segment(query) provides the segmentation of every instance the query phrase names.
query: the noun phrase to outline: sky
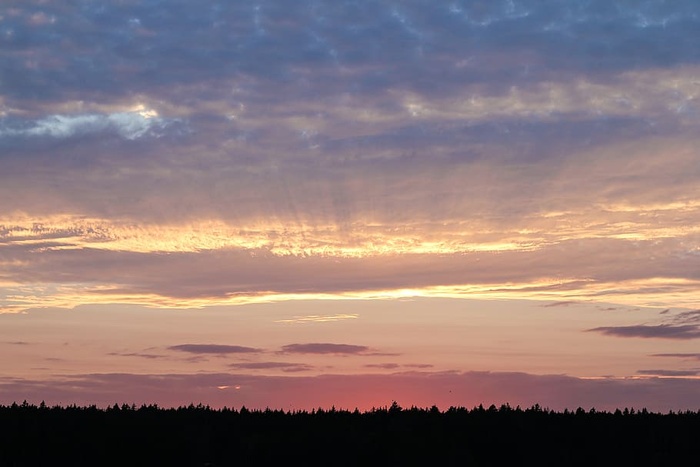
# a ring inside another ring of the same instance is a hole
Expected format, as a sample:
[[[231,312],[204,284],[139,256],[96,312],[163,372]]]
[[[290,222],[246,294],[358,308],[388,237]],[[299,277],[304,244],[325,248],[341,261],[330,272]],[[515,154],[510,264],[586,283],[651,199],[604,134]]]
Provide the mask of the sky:
[[[405,0],[319,1],[4,0],[0,12],[0,405],[24,400],[54,404],[156,403],[167,407],[201,402],[215,407],[284,408],[413,406],[534,405],[555,409],[641,407],[659,411],[700,409],[700,5],[696,0]]]

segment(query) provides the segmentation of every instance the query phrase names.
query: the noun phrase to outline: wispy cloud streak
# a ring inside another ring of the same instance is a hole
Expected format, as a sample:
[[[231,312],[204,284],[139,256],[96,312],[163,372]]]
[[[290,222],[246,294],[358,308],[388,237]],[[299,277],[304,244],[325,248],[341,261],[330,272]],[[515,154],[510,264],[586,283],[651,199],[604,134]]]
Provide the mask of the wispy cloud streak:
[[[609,335],[621,337],[663,338],[668,339],[693,339],[700,338],[700,327],[693,325],[684,325],[676,326],[661,324],[659,325],[637,325],[631,326],[599,327],[588,330],[592,332],[598,332]]]
[[[289,353],[314,354],[332,354],[347,355],[366,354],[370,349],[366,346],[346,344],[322,343],[306,343],[304,344],[290,344],[282,347],[282,353]]]
[[[261,351],[260,349],[242,346],[233,345],[211,344],[181,344],[172,346],[167,349],[198,354],[228,354],[251,353],[257,353]]]

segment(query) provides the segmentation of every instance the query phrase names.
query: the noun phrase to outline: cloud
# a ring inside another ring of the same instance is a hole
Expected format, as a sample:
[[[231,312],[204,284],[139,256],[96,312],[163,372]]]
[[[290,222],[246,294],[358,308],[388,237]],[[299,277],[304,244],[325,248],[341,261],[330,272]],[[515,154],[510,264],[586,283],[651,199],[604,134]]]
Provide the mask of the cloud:
[[[667,319],[671,322],[675,324],[696,325],[700,325],[700,310],[690,310],[673,315]]]
[[[400,368],[425,369],[429,369],[435,366],[431,364],[400,364],[391,362],[387,362],[388,363],[366,364],[363,366],[366,368],[371,368],[388,370],[392,370]],[[388,356],[392,354],[377,354],[372,355],[384,355]]]
[[[691,1],[615,5],[599,0],[582,3],[525,1],[455,2],[437,6],[418,1],[288,5],[280,0],[224,5],[206,1],[173,5],[165,12],[155,3],[111,3],[99,6],[21,3],[0,23],[3,93],[0,99],[0,193],[4,213],[0,223],[0,280],[34,287],[60,283],[61,295],[12,292],[16,304],[0,303],[0,310],[14,312],[29,308],[111,301],[173,307],[332,295],[390,296],[406,290],[419,294],[534,298],[562,302],[600,300],[658,306],[692,307],[697,301],[700,208],[696,200],[699,103],[696,97],[700,53],[692,39],[700,20],[698,4]]]
[[[700,353],[659,353],[657,354],[653,354],[650,356],[657,357],[671,357],[676,358],[691,359],[700,360]]]
[[[656,370],[638,370],[637,373],[643,375],[655,376],[666,377],[679,377],[696,376],[700,375],[700,370],[670,370],[658,369]]]
[[[113,356],[136,357],[144,358],[149,359],[156,359],[167,358],[166,356],[157,354],[137,352],[111,352],[107,355]]]
[[[244,303],[257,300],[283,299],[335,295],[374,297],[389,297],[419,295],[466,296],[485,298],[551,298],[552,294],[633,304],[647,304],[654,301],[674,299],[678,304],[695,302],[697,279],[658,278],[660,261],[648,259],[641,242],[578,240],[530,251],[476,252],[440,254],[426,253],[415,254],[396,252],[354,257],[313,254],[308,255],[276,254],[268,249],[218,248],[215,242],[209,250],[163,253],[101,250],[98,239],[90,242],[52,244],[19,242],[0,246],[6,266],[3,272],[5,278],[25,284],[23,288],[7,289],[19,310],[29,307],[53,306],[70,307],[78,303],[103,303],[124,302],[169,307],[200,307],[209,304]],[[672,266],[677,274],[695,275],[692,261],[679,261]],[[53,294],[41,293],[43,283],[62,284]],[[596,256],[603,249],[610,262],[602,269]],[[142,247],[158,247],[154,231],[154,244],[143,239]],[[634,278],[630,278],[630,264],[636,264]],[[37,284],[35,293],[29,294],[33,284]],[[580,255],[585,259],[573,260]]]
[[[296,316],[292,318],[278,320],[274,321],[280,323],[299,324],[316,323],[334,322],[344,320],[352,319],[356,319],[360,316],[354,313],[352,314],[345,314],[323,315]]]
[[[4,122],[0,119],[0,138],[7,137],[36,137],[45,136],[58,139],[112,132],[128,140],[134,140],[146,136],[155,136],[172,122],[158,117],[151,111],[144,110],[137,112],[122,112],[104,115],[96,114],[70,115],[50,115],[35,121],[23,122]]]
[[[251,353],[258,353],[262,351],[260,349],[242,346],[232,345],[210,344],[182,344],[168,347],[169,350],[173,350],[197,354],[228,354]]]
[[[683,340],[694,339],[700,337],[700,310],[689,310],[674,314],[670,314],[670,309],[666,309],[659,313],[662,317],[662,323],[654,325],[649,324],[625,326],[599,327],[587,330],[590,332],[599,332],[608,335],[623,337],[659,338]]]
[[[587,330],[590,332],[597,332],[608,335],[620,337],[662,338],[684,340],[700,338],[700,326],[692,325],[681,325],[677,326],[666,324],[658,325],[641,325],[623,326],[599,327]]]
[[[345,344],[323,343],[307,343],[303,344],[290,344],[282,347],[282,353],[320,354],[356,355],[366,355],[370,350],[370,348],[366,346]]]
[[[399,368],[402,365],[395,363],[381,363],[377,364],[368,364],[364,365],[364,367],[369,368],[374,368],[390,370]]]
[[[579,302],[573,301],[557,301],[559,302],[554,302],[542,305],[544,307],[550,308],[551,307],[566,307],[579,304]]]
[[[234,363],[229,365],[232,369],[251,370],[274,370],[278,369],[285,372],[296,372],[309,371],[313,369],[311,366],[299,363],[281,362],[247,362],[243,363]]]
[[[175,85],[215,81],[221,77],[236,77],[242,88],[261,81],[287,90],[296,86],[304,97],[319,91],[321,96],[345,88],[367,93],[403,85],[422,92],[439,92],[443,81],[449,91],[462,78],[465,82],[493,83],[492,87],[510,85],[508,70],[527,82],[560,74],[620,72],[629,69],[666,67],[697,60],[698,54],[686,38],[695,31],[697,6],[687,0],[660,7],[657,2],[611,8],[602,0],[582,4],[494,1],[485,6],[481,3],[459,2],[437,6],[409,0],[398,6],[386,1],[373,1],[366,4],[319,4],[310,10],[306,4],[288,5],[278,0],[263,4],[222,5],[211,0],[198,3],[198,9],[183,3],[163,12],[151,4],[107,4],[98,9],[67,5],[20,5],[15,16],[3,18],[7,84],[14,92],[28,100],[33,94],[46,98],[69,95],[126,94],[128,89],[167,96]],[[30,48],[34,53],[29,60],[21,54]],[[31,21],[39,15],[56,21]],[[175,32],[183,30],[192,31],[186,38]],[[338,80],[325,82],[330,75]]]

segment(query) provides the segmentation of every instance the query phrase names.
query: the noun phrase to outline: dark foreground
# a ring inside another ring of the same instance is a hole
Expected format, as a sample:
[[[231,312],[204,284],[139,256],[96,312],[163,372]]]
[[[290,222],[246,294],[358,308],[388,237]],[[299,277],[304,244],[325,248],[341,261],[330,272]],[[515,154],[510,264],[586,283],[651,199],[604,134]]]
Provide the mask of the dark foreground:
[[[449,465],[469,466],[490,465],[678,465],[699,462],[698,443],[700,439],[700,412],[684,412],[664,414],[627,410],[612,413],[594,411],[554,412],[536,406],[526,409],[503,407],[453,408],[441,413],[438,409],[403,409],[396,405],[363,413],[334,410],[303,412],[229,410],[216,410],[201,406],[164,409],[153,406],[117,406],[107,409],[92,407],[39,407],[25,404],[0,407],[0,466],[69,466],[139,466],[340,465]]]

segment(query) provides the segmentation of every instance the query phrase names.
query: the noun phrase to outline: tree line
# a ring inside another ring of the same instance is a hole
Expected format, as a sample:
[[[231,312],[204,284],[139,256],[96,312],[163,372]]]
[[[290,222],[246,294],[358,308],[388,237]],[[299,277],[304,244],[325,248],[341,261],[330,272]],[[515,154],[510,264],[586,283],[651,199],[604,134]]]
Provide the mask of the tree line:
[[[670,465],[696,459],[700,427],[700,412],[688,411],[661,413],[625,408],[610,412],[583,409],[555,411],[536,405],[526,408],[508,406],[451,407],[443,411],[436,408],[401,407],[396,403],[366,411],[338,409],[295,410],[231,408],[216,409],[200,404],[167,409],[152,405],[115,404],[110,407],[33,405],[26,402],[0,406],[0,466],[69,465],[155,465],[222,466],[292,464],[311,465],[414,465],[418,464],[471,466],[532,463],[539,465]]]

